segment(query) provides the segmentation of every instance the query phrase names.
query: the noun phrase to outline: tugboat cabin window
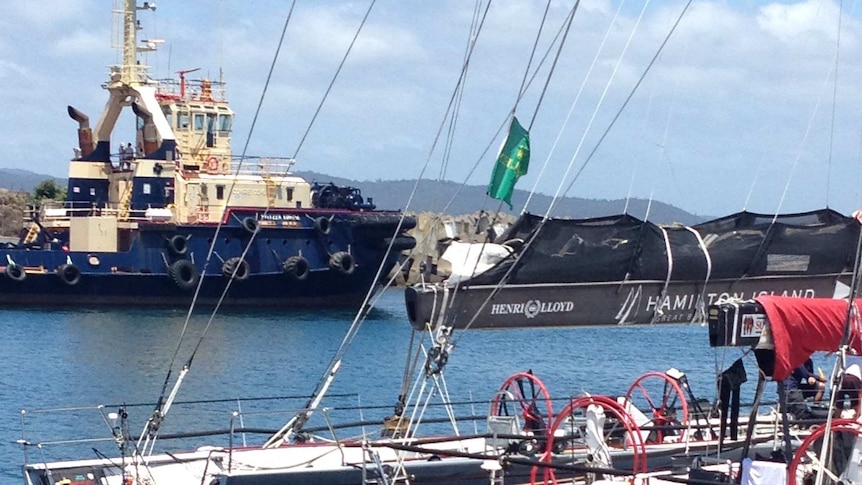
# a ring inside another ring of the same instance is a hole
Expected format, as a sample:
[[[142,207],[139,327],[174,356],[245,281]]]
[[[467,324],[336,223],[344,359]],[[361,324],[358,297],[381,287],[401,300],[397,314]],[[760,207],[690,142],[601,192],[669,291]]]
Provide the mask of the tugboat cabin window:
[[[217,200],[223,200],[224,198],[225,186],[223,185],[216,185],[216,196]]]
[[[177,128],[183,130],[188,129],[189,125],[189,113],[186,111],[182,111],[178,113],[178,124]]]
[[[174,127],[173,122],[173,116],[171,112],[165,112],[164,114],[166,119],[169,126]]]
[[[227,115],[221,114],[223,115],[219,115],[218,122],[218,131],[223,132],[230,132],[232,125],[232,115]]]
[[[289,188],[286,188],[287,200],[292,202],[294,194],[294,189],[291,187],[287,187]]]
[[[194,130],[197,131],[203,131],[204,129],[204,115],[201,113],[195,113],[194,116]]]

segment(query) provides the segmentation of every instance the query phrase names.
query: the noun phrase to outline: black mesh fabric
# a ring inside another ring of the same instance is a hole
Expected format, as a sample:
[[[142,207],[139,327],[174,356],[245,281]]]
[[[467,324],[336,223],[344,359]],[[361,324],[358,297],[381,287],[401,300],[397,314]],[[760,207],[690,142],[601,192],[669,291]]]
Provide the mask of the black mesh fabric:
[[[701,234],[707,244],[713,265],[712,278],[731,278],[743,276],[835,273],[852,268],[852,262],[859,233],[859,223],[830,209],[803,213],[774,216],[743,212],[694,226]]]
[[[660,227],[628,215],[620,215],[589,219],[548,219],[524,254],[509,279],[509,283],[559,283],[634,280],[666,280],[668,271],[668,246],[671,250],[672,280],[706,280],[708,268],[706,255],[693,229],[700,235],[708,251],[712,267],[709,279],[738,278],[746,276],[837,273],[851,268],[859,231],[859,223],[830,209],[777,216],[742,212],[703,223],[691,228],[676,225]],[[499,240],[529,242],[543,219],[539,216],[524,214]],[[475,284],[494,284],[501,279],[513,262],[509,259],[470,281]]]

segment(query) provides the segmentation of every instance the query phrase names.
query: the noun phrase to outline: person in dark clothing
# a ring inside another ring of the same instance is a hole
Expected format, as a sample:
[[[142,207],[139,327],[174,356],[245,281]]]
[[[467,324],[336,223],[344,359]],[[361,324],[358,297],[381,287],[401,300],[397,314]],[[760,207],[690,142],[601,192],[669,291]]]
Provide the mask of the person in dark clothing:
[[[798,383],[798,387],[801,391],[804,399],[811,399],[815,402],[821,401],[825,390],[825,384],[826,380],[825,376],[815,374],[812,360],[810,357],[804,364],[794,369],[792,376]]]
[[[806,398],[806,390],[814,400],[822,399],[822,390],[825,389],[825,379],[818,376],[813,373],[813,363],[810,358],[806,362],[794,369],[790,376],[783,381],[783,384],[787,406],[787,412],[793,416],[797,420],[809,419],[813,416],[805,402]]]

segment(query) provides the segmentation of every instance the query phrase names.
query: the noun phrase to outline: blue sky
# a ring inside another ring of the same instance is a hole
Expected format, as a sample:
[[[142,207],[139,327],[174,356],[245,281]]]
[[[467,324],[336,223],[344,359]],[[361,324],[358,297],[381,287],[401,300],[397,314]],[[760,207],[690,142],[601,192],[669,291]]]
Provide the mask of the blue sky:
[[[860,148],[862,144],[860,23],[855,1],[843,1],[840,37],[838,1],[695,1],[631,103],[567,195],[603,199],[625,198],[634,180],[634,196],[665,201],[697,214],[718,215],[744,208],[764,212],[809,210],[827,205],[847,213],[860,206]],[[427,2],[379,0],[299,155],[296,168],[363,180],[415,179],[427,158],[461,68],[475,3],[462,0]],[[45,0],[7,2],[0,23],[1,165],[64,177],[76,141],[75,124],[65,113],[68,103],[87,113],[95,123],[107,97],[100,87],[119,55],[111,47],[111,0]],[[652,1],[634,30],[643,2],[627,2],[615,18],[619,1],[583,0],[533,127],[531,170],[517,186],[552,195],[559,186],[583,137],[572,173],[581,165],[670,29],[684,2],[674,0]],[[232,107],[239,114],[232,141],[236,155],[243,147],[289,7],[288,1],[162,0],[154,13],[141,13],[142,38],[162,38],[167,42],[145,59],[154,77],[163,78],[178,70],[196,68],[214,80],[222,68]],[[441,169],[442,151],[438,148],[426,175],[474,185],[486,185],[493,163],[492,154],[479,158],[486,145],[500,146],[496,131],[513,105],[545,5],[538,1],[494,0],[472,59],[447,164]],[[297,5],[248,152],[255,155],[292,155],[370,2],[301,1]],[[543,53],[575,0],[553,1],[540,49]],[[534,111],[546,68],[518,107],[518,117],[526,126]],[[567,125],[565,118],[597,52],[597,63]],[[132,131],[117,130],[114,144],[127,141]],[[634,29],[631,44],[621,59],[622,49]],[[607,44],[598,48],[610,27]]]

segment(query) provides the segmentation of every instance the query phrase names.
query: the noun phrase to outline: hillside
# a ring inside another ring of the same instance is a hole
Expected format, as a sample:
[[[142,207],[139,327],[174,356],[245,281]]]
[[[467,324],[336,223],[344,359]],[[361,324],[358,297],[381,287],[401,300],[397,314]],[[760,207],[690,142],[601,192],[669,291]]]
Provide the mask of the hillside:
[[[411,212],[440,212],[457,191],[458,197],[444,212],[451,215],[472,214],[481,210],[496,211],[500,201],[487,199],[484,186],[467,186],[462,188],[455,182],[423,180],[418,188],[417,194],[431,194],[415,198],[410,208]],[[311,181],[351,186],[361,189],[364,197],[371,198],[379,209],[403,209],[414,186],[416,180],[372,181],[355,181],[313,172],[297,172]],[[625,205],[625,200],[596,200],[568,197],[560,201],[553,215],[565,217],[580,218],[609,215],[621,213]],[[65,186],[65,180],[20,169],[0,169],[0,188],[30,192],[40,182],[46,179],[53,178]],[[694,215],[676,207],[654,200],[651,209],[650,220],[659,223],[677,222],[689,225],[704,221],[708,218]],[[550,195],[535,195],[530,205],[532,213],[545,213],[551,200]],[[629,213],[640,217],[645,213],[648,201],[634,198],[629,205]],[[528,195],[528,191],[515,189],[512,202],[515,208],[523,207]],[[504,205],[500,212],[512,212]]]
[[[411,207],[411,212],[439,212],[458,191],[458,197],[444,212],[451,215],[472,214],[482,210],[497,212],[500,202],[486,197],[486,186],[461,186],[455,182],[423,180],[417,189],[417,194],[431,194],[416,198]],[[325,183],[332,182],[338,185],[347,185],[360,188],[365,198],[371,197],[378,208],[395,209],[403,209],[415,184],[415,180],[375,181],[353,181],[312,172],[297,172],[310,180]],[[562,217],[581,218],[610,215],[622,213],[625,203],[623,199],[607,200],[600,200],[565,197],[559,203],[553,215]],[[705,221],[709,218],[694,215],[676,207],[657,201],[652,202],[650,220],[657,223],[670,223],[677,222],[690,225]],[[552,197],[546,195],[536,194],[530,204],[530,213],[544,213],[549,206]],[[629,205],[629,213],[641,217],[646,211],[648,201],[643,199],[633,199]],[[512,200],[515,210],[524,205],[529,195],[528,191],[515,189]],[[499,212],[511,212],[504,203]]]

